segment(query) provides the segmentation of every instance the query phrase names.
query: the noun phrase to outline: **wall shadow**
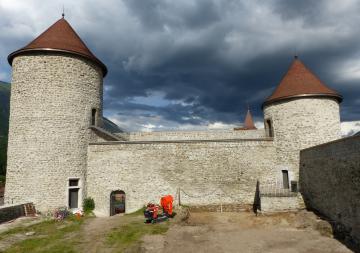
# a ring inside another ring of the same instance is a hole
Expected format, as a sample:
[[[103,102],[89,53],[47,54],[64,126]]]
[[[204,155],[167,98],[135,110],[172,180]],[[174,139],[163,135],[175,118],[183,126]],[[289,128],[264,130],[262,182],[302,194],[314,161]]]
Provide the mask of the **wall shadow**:
[[[306,210],[312,212],[317,215],[320,219],[325,221],[329,223],[330,224],[332,228],[332,232],[334,239],[335,239],[344,245],[349,249],[356,253],[360,253],[360,242],[354,239],[351,235],[351,227],[350,229],[346,227],[342,224],[332,219],[331,219],[319,211],[311,207],[310,201],[305,199],[307,198],[301,193],[305,203]]]
[[[260,184],[258,180],[257,180],[255,193],[253,205],[253,211],[256,215],[257,217],[258,211],[258,210],[261,211],[261,205],[260,188]]]

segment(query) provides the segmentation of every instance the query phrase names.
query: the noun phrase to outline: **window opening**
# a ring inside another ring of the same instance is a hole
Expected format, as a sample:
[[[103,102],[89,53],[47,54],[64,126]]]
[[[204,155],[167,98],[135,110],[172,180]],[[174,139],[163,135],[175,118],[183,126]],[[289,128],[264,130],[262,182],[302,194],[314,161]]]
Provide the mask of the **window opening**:
[[[273,137],[274,135],[273,130],[272,123],[270,119],[268,119],[266,120],[266,124],[267,136],[269,137]]]
[[[96,121],[97,111],[94,107],[92,110],[91,121],[91,125],[95,126],[96,125]]]

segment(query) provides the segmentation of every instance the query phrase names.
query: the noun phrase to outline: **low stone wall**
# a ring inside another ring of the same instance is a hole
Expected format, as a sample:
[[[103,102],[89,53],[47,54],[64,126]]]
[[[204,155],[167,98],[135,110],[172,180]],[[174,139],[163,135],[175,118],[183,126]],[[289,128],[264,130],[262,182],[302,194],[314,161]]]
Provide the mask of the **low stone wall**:
[[[335,228],[341,228],[342,232],[348,233],[358,245],[360,241],[360,136],[356,136],[342,139],[300,151],[300,188],[307,207],[316,210],[333,222]]]
[[[22,204],[20,205],[12,205],[4,206],[0,207],[0,223],[6,222],[17,218],[23,216],[25,216],[25,212],[24,205]]]
[[[214,205],[194,206],[189,206],[189,211],[194,212],[242,212],[247,211],[245,212],[250,212],[253,210],[253,206],[249,204],[225,204],[223,205]]]
[[[198,131],[172,131],[166,132],[168,131],[160,132],[134,132],[130,133],[128,137],[130,141],[163,141],[186,140],[210,140],[233,139],[245,139],[264,138],[266,137],[264,128],[257,130],[220,130]]]
[[[270,197],[265,196],[261,196],[261,211],[266,212],[292,211],[295,210],[303,209],[305,208],[304,203],[302,198],[299,193],[299,195],[295,196]]]
[[[272,139],[259,139],[257,140],[189,141],[137,142],[107,142],[90,144],[88,151],[87,196],[95,198],[95,215],[104,216],[109,215],[110,205],[110,195],[112,191],[123,190],[126,194],[126,212],[135,211],[151,201],[157,203],[162,195],[169,194],[176,196],[180,192],[181,205],[213,205],[237,203],[244,205],[253,205],[257,180],[264,183],[274,182],[279,172],[275,169],[275,150]]]

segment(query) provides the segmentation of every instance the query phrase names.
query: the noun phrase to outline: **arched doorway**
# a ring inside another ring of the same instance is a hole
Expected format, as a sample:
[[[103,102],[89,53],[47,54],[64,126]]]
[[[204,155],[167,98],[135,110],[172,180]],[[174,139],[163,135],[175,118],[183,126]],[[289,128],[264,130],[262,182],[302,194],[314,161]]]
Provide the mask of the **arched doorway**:
[[[111,192],[110,199],[110,216],[112,216],[121,213],[125,213],[125,192],[121,190],[119,190]]]

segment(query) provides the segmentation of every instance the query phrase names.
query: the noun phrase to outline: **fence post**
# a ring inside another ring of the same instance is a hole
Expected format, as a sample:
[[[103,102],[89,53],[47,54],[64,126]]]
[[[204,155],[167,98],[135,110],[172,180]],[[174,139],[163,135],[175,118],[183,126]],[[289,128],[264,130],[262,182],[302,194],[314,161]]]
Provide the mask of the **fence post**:
[[[179,186],[178,188],[178,203],[180,208],[181,204],[181,196],[180,198],[181,191]]]
[[[223,212],[222,199],[222,194],[223,196],[222,191],[221,189],[220,196],[220,210],[221,214]]]

